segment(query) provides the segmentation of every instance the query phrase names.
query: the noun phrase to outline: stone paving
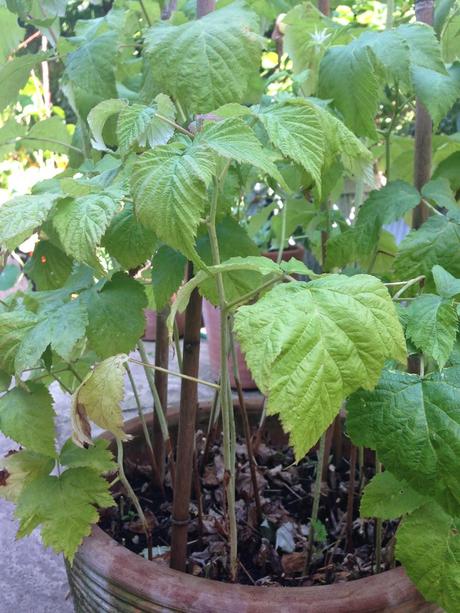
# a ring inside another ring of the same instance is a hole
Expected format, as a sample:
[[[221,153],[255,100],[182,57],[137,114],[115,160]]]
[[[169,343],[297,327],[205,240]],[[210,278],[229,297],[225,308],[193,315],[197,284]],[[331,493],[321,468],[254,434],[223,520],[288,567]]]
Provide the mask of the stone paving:
[[[38,529],[21,541],[15,541],[16,524],[13,505],[0,499],[0,613],[71,613],[73,608],[70,598],[64,565],[61,557],[41,545]],[[60,438],[63,442],[70,434],[69,414],[69,396],[61,391],[58,384],[52,384],[51,389],[55,401],[56,423]],[[141,399],[142,404],[146,410],[151,410],[151,396],[145,378],[142,366],[130,364]],[[212,380],[206,344],[202,343],[200,377],[206,380]],[[127,419],[137,414],[132,393],[128,385],[123,407],[124,413]],[[169,377],[169,403],[179,402],[180,379],[175,377]],[[0,434],[0,454],[4,454],[15,445]],[[200,385],[199,390],[199,399],[210,399],[213,394],[212,388]],[[150,360],[154,361],[154,343],[145,343]],[[171,370],[177,370],[177,362],[171,350],[170,365]],[[133,357],[139,359],[138,354],[132,353]]]

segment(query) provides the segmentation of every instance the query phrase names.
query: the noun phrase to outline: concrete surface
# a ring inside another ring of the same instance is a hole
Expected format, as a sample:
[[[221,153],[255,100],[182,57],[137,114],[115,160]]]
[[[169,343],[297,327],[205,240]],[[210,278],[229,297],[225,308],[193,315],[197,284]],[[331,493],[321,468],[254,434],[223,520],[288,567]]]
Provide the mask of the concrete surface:
[[[24,540],[16,541],[15,536],[17,524],[14,518],[14,505],[0,499],[0,613],[69,613],[73,611],[62,557],[43,547],[38,530]],[[61,442],[68,438],[70,431],[69,406],[69,396],[60,390],[58,384],[50,386],[55,400],[56,422]],[[150,392],[146,382],[142,366],[130,364],[142,402],[147,412],[151,410],[152,404]],[[206,344],[202,343],[200,378],[212,381]],[[132,392],[127,386],[123,409],[127,419],[137,414]],[[180,378],[169,377],[169,402],[179,402]],[[9,450],[17,446],[0,434],[0,454],[4,455]],[[210,387],[199,386],[199,397],[203,399],[212,397],[213,391]],[[145,343],[151,361],[154,362],[154,343]],[[171,351],[170,368],[177,371],[177,362]],[[132,356],[139,359],[135,351]]]

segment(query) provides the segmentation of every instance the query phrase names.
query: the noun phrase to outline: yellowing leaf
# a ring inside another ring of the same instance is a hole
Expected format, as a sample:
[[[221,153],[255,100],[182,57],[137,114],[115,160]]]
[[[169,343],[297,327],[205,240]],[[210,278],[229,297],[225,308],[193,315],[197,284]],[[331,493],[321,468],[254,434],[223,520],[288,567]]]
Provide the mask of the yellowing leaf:
[[[86,377],[73,396],[72,405],[72,421],[74,425],[80,414],[85,415],[98,426],[113,433],[117,437],[125,440],[129,438],[123,431],[123,418],[120,403],[124,396],[124,364],[128,358],[123,354],[111,357],[96,365],[93,371]],[[75,426],[73,438],[76,444],[93,444],[87,433],[76,432]]]

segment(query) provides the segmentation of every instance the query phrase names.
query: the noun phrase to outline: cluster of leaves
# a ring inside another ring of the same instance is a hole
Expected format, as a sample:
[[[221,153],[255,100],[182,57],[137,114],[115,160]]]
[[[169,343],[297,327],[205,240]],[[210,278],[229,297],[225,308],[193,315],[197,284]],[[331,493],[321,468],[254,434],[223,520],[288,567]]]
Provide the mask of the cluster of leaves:
[[[268,397],[267,411],[278,414],[299,458],[315,444],[349,396],[349,432],[355,442],[376,449],[387,470],[370,484],[363,499],[363,513],[381,517],[405,517],[398,534],[397,554],[425,596],[452,611],[458,609],[459,508],[457,467],[460,448],[457,352],[460,218],[457,200],[459,141],[454,138],[439,140],[436,174],[420,193],[399,176],[368,196],[351,226],[324,207],[346,177],[371,182],[373,154],[381,144],[379,109],[385,95],[394,105],[393,124],[418,95],[438,124],[459,96],[458,50],[453,42],[458,15],[454,6],[439,27],[441,43],[431,27],[407,22],[385,32],[344,27],[323,16],[311,4],[234,2],[197,21],[184,9],[161,22],[159,4],[147,13],[120,0],[105,16],[76,22],[72,37],[59,37],[58,24],[66,3],[45,3],[46,18],[35,15],[33,3],[0,10],[45,29],[55,49],[49,54],[18,54],[1,65],[0,107],[13,106],[33,67],[50,58],[63,65],[61,87],[78,120],[71,144],[36,124],[34,135],[19,132],[5,139],[34,138],[46,148],[67,146],[69,166],[59,177],[37,184],[30,194],[16,196],[0,208],[0,245],[11,252],[37,231],[39,239],[24,271],[36,286],[0,303],[0,380],[6,393],[0,398],[0,430],[24,448],[3,461],[0,493],[16,501],[21,536],[41,524],[44,541],[71,558],[97,518],[97,508],[113,504],[102,474],[114,468],[103,442],[93,445],[90,421],[125,439],[120,403],[123,395],[125,361],[144,331],[144,309],[150,304],[162,309],[181,285],[187,260],[194,263],[195,277],[180,289],[170,315],[185,308],[194,287],[217,305],[216,276],[222,275],[226,301],[236,307],[235,330],[257,384]],[[246,206],[244,195],[260,183],[279,199],[280,243],[300,226],[317,254],[319,232],[330,232],[323,269],[334,273],[317,276],[299,262],[277,264],[262,256],[246,230],[258,225]],[[261,22],[289,9],[282,26],[290,67],[263,80],[259,66],[265,42]],[[73,394],[71,414],[74,438],[57,453],[51,396],[46,386],[54,379]],[[397,246],[384,227],[408,214],[424,198],[436,213]],[[397,307],[384,282],[423,278],[424,288]],[[427,374],[413,375],[402,371],[408,352],[422,354]],[[221,262],[216,264],[207,230],[213,205],[217,218],[216,233]],[[273,285],[256,303],[240,306],[246,295],[261,286]],[[140,268],[152,275],[152,283],[145,284]],[[292,274],[309,276],[310,282],[293,280]],[[397,165],[397,155],[385,157],[387,164]],[[14,37],[3,58],[18,46]],[[398,141],[398,155],[406,155],[405,145]],[[5,123],[4,130],[20,130],[12,123]],[[429,557],[419,553],[431,542]],[[289,84],[273,93],[284,78]]]

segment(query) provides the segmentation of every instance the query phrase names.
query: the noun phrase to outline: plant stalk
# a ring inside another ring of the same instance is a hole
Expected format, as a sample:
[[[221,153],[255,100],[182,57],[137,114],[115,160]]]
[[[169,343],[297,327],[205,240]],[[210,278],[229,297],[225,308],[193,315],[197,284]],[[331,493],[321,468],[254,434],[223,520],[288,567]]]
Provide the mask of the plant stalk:
[[[382,518],[375,518],[375,552],[376,572],[377,574],[381,572],[382,550]],[[376,474],[382,473],[382,465],[378,458],[376,453]]]
[[[306,550],[304,572],[303,574],[306,575],[310,566],[313,549],[313,545],[315,536],[315,524],[317,523],[321,493],[322,473],[322,468],[324,461],[326,442],[326,433],[324,432],[321,437],[317,458],[316,476],[315,480],[312,511],[310,524],[310,528]]]
[[[346,523],[347,527],[346,531],[347,537],[347,552],[353,552],[353,515],[354,505],[355,483],[356,462],[357,454],[357,447],[351,443],[350,454],[350,470],[348,487],[347,508],[347,516]]]
[[[151,363],[138,360],[134,358],[129,358],[129,362],[142,365],[146,368],[153,370],[162,372],[174,376],[178,377],[185,380],[192,381],[198,384],[204,385],[215,389],[219,389],[219,385],[205,380],[182,373],[177,372],[162,368]]]
[[[199,366],[202,299],[196,287],[192,293],[185,314],[185,326],[183,352],[183,372],[191,378],[183,378],[181,386],[179,428],[178,432],[177,443],[176,469],[172,515],[171,554],[171,568],[182,571],[186,571],[189,513],[195,446],[195,436],[196,416],[198,401],[196,378],[198,374]],[[193,275],[191,262],[188,268],[188,279]]]

